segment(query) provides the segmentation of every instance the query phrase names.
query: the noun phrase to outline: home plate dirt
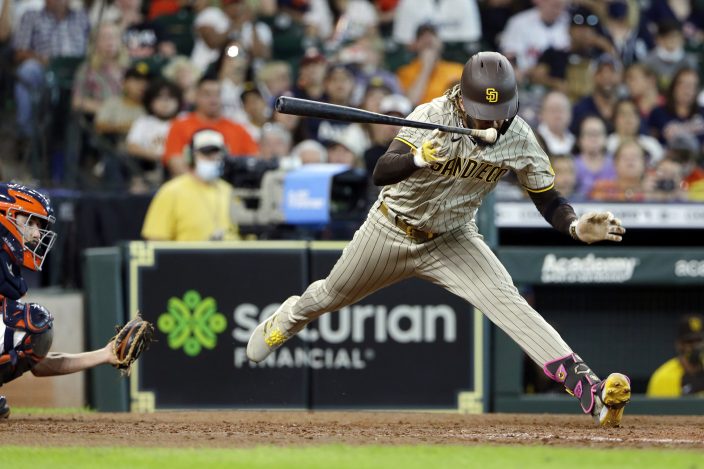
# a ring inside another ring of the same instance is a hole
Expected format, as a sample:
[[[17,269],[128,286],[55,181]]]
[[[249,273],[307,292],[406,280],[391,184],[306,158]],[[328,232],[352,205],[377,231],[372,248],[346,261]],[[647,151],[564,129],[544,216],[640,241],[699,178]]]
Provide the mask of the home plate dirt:
[[[546,415],[506,414],[464,415],[452,413],[333,412],[225,411],[176,412],[161,411],[151,414],[117,414],[105,413],[65,415],[37,415],[14,413],[9,420],[0,421],[0,440],[3,445],[81,446],[213,447],[247,447],[261,445],[297,446],[326,444],[375,445],[407,445],[430,444],[473,445],[481,444],[548,445],[591,447],[662,447],[704,450],[704,416],[685,417],[625,415],[622,428],[604,429],[594,427],[590,418],[583,415]]]

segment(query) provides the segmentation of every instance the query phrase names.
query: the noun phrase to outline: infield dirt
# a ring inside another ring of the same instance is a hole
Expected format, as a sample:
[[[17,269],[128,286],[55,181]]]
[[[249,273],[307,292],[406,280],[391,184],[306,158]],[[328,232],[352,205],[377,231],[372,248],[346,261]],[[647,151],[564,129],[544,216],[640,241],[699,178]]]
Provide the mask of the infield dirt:
[[[704,450],[704,416],[683,417],[626,415],[621,428],[604,429],[595,427],[590,418],[582,415],[527,415],[507,414],[463,415],[451,413],[332,412],[226,411],[177,412],[161,411],[151,414],[86,413],[61,415],[16,413],[8,420],[0,421],[0,440],[3,445],[59,446],[204,447],[216,448],[247,447],[262,445],[294,446],[326,444],[380,445],[448,444],[453,445],[492,444],[639,448],[662,447]]]

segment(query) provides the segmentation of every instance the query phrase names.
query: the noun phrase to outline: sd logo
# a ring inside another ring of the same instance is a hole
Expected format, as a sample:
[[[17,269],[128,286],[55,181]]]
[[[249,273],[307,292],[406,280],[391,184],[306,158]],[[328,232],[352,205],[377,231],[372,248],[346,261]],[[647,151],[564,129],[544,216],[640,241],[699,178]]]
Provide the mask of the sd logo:
[[[491,103],[495,103],[499,100],[499,95],[496,89],[494,88],[487,88],[486,91],[485,95],[487,102]]]

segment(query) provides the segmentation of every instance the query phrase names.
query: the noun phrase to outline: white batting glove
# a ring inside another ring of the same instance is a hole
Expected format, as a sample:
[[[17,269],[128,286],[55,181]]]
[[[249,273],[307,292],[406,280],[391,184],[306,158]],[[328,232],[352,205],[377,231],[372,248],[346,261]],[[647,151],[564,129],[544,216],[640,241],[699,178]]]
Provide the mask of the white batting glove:
[[[573,221],[570,227],[570,233],[572,237],[588,244],[604,240],[619,242],[622,240],[622,235],[626,232],[625,228],[621,225],[621,221],[610,212],[591,212],[584,214],[577,220]]]
[[[422,168],[427,167],[437,162],[444,162],[448,159],[450,146],[445,144],[444,139],[445,132],[435,129],[431,135],[431,139],[423,143],[421,147],[417,148],[413,153],[414,163],[417,167]]]

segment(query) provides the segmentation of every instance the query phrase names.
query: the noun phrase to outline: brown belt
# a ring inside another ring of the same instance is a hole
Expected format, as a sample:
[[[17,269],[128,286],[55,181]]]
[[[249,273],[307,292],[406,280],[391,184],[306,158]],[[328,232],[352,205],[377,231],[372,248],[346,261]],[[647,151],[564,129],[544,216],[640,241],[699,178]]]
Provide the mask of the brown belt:
[[[403,231],[408,237],[418,243],[424,243],[439,235],[435,233],[422,231],[415,228],[410,225],[397,216],[393,216],[384,202],[382,201],[379,207],[379,209],[383,215],[397,227]]]

